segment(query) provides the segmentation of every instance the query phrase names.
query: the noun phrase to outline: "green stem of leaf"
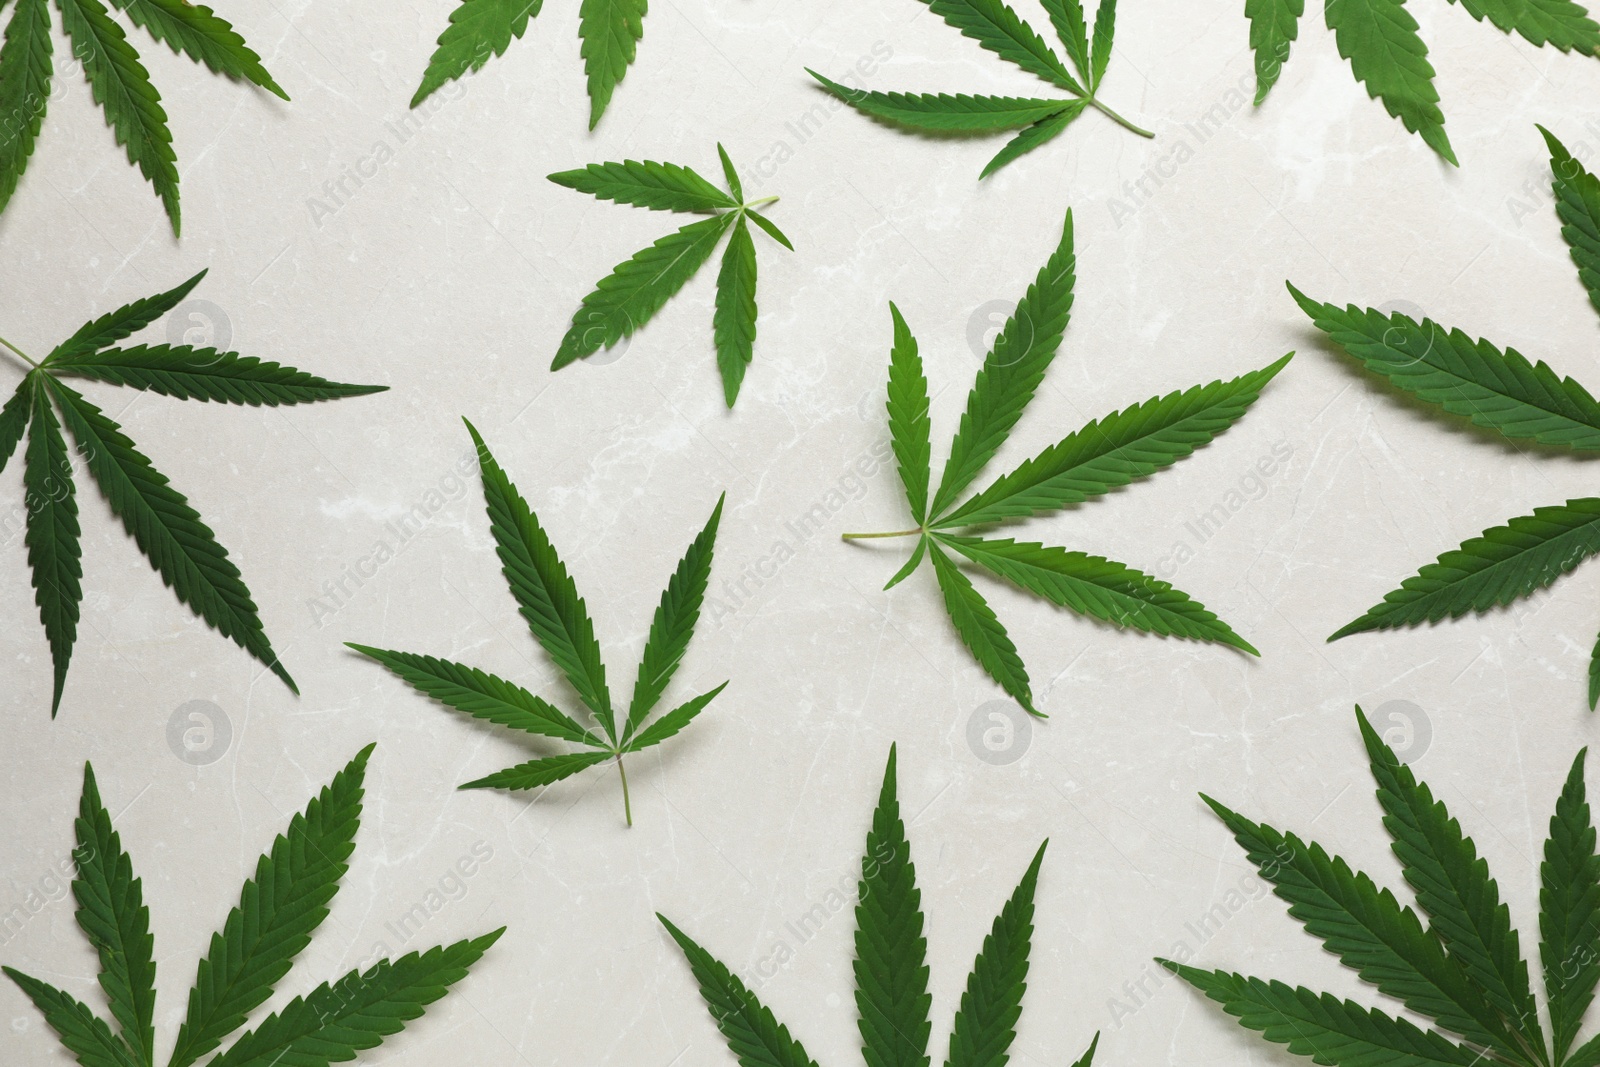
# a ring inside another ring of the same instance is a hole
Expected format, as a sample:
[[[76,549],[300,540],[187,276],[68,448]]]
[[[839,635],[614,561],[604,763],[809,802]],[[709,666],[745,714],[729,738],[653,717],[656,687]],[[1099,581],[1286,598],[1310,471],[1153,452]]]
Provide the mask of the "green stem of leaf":
[[[752,209],[761,207],[778,201],[780,197],[775,195],[754,200],[741,206],[746,209]]]
[[[920,535],[924,532],[920,527],[901,531],[869,533],[847,533],[841,534],[841,540],[848,540],[886,538],[891,538]]]
[[[1089,104],[1117,123],[1133,133],[1146,138],[1155,138],[1154,133],[1137,126],[1113,110],[1107,107],[1097,99],[1091,96],[1087,99]]]
[[[627,826],[632,828],[631,803],[627,777],[622,757],[619,753],[617,760],[617,765],[621,782],[625,808],[625,817]]]
[[[4,338],[0,336],[0,343],[27,362],[33,369],[39,369],[40,365],[19,348]]]

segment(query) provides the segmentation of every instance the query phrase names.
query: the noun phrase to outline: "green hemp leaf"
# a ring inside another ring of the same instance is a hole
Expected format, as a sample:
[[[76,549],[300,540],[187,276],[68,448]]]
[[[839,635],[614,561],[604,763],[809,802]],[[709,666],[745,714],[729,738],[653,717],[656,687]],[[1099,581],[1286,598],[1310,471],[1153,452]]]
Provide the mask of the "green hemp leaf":
[[[1419,25],[1407,9],[1406,0],[1325,0],[1325,23],[1334,34],[1339,54],[1350,62],[1353,75],[1385,109],[1453,166],[1458,162],[1446,134],[1427,46],[1418,33]],[[1600,47],[1600,28],[1581,5],[1570,0],[1458,0],[1476,21],[1486,20],[1505,33],[1516,32],[1535,46],[1551,45],[1562,51],[1594,56]],[[1250,21],[1249,44],[1254,54],[1257,83],[1256,105],[1262,104],[1277,79],[1298,35],[1298,21],[1304,13],[1305,0],[1245,0],[1245,15]]]
[[[713,321],[714,341],[727,407],[733,407],[752,355],[756,333],[756,254],[748,223],[753,223],[786,248],[794,250],[786,235],[755,209],[779,200],[776,195],[745,202],[741,180],[720,143],[717,147],[729,192],[724,192],[686,166],[648,161],[609,162],[549,175],[551,182],[603,199],[656,210],[709,215],[660,239],[616,267],[581,303],[551,365],[553,371],[618,343],[644,325],[708,261],[724,234],[731,233],[718,276]]]
[[[846,533],[844,539],[917,537],[908,562],[884,587],[893,587],[929,558],[953,624],[979,664],[1022,707],[1037,716],[1028,672],[1004,626],[955,560],[957,556],[1030,593],[1082,615],[1160,635],[1227,644],[1255,656],[1257,650],[1201,604],[1164,581],[1109,559],[1037,543],[963,535],[955,531],[1042,515],[1101,497],[1190,456],[1243,417],[1266,384],[1289,362],[1292,352],[1259,371],[1153,398],[1085,425],[958,505],[957,500],[999,450],[1034,395],[1059,348],[1073,306],[1075,278],[1072,214],[1068,211],[1059,244],[995,340],[971,390],[941,478],[931,497],[929,391],[915,338],[893,303],[894,341],[890,358],[887,411],[893,449],[914,527],[887,533]]]
[[[1420,323],[1402,314],[1316,302],[1290,284],[1290,293],[1319,329],[1369,371],[1422,402],[1514,442],[1529,442],[1584,454],[1600,453],[1600,405],[1583,385],[1510,348],[1502,349],[1425,318]],[[1470,539],[1424,567],[1368,611],[1333,634],[1330,641],[1353,634],[1429,623],[1504,606],[1550,585],[1600,549],[1600,498],[1590,497],[1539,508]],[[1550,132],[1541,128],[1550,151],[1556,209],[1581,285],[1600,312],[1600,180],[1586,170]],[[1592,710],[1600,698],[1600,645],[1597,641],[1589,666],[1589,703]]]
[[[807,72],[831,93],[865,115],[913,130],[938,134],[982,135],[1021,129],[983,169],[979,180],[1054,138],[1088,110],[1096,110],[1133,133],[1148,138],[1155,136],[1104,105],[1097,96],[1109,63],[1114,39],[1116,0],[1100,0],[1091,36],[1081,0],[1041,0],[1076,72],[1076,76],[1039,35],[1002,0],[920,0],[949,25],[1016,66],[1071,95],[1066,98],[1033,98],[868,91],[841,85],[808,68]]]
[[[1432,1025],[1431,1029],[1327,993],[1171,960],[1158,960],[1267,1040],[1329,1067],[1433,1067],[1502,1064],[1517,1067],[1591,1067],[1600,1061],[1600,1035],[1576,1044],[1600,971],[1600,859],[1583,777],[1586,749],[1578,753],[1556,803],[1540,867],[1539,953],[1551,1032],[1546,1037],[1517,933],[1486,862],[1447,808],[1378,735],[1358,707],[1356,713],[1394,854],[1415,897],[1416,909],[1316,843],[1251,820],[1202,795],[1295,919],[1357,976]]]
[[[72,50],[116,140],[162,201],[176,237],[180,233],[179,174],[166,112],[134,45],[100,0],[54,0]],[[0,48],[0,212],[8,204],[35,148],[52,90],[52,26],[47,0],[16,0]],[[183,0],[109,0],[134,25],[147,31],[154,40],[226,77],[260,86],[287,101],[287,95],[272,79],[256,54],[230,24],[207,7]]]
[[[24,479],[28,550],[37,603],[55,664],[52,716],[59,710],[80,614],[82,597],[80,533],[74,476],[81,461],[142,553],[182,603],[273,671],[292,691],[299,692],[271,645],[240,572],[196,511],[135,446],[119,425],[67,382],[76,379],[129,387],[175,398],[255,406],[292,405],[370,394],[388,387],[336,383],[287,366],[212,348],[162,344],[113,347],[175,308],[206,274],[202,271],[172,290],[133,302],[85,324],[38,362],[4,339],[0,342],[32,368],[0,411],[0,471],[27,434]],[[77,446],[72,452],[62,434],[62,422]]]
[[[373,746],[368,745],[331,781],[257,862],[255,872],[201,959],[168,1067],[188,1067],[221,1046],[273,992],[325,918],[347,868],[362,811],[364,773]],[[142,887],[102,801],[91,766],[86,765],[76,834],[74,894],[77,922],[101,960],[99,981],[110,1010],[111,1022],[66,992],[7,966],[2,970],[38,1007],[70,1055],[85,1067],[153,1067],[156,959]],[[402,1030],[459,981],[504,931],[504,927],[480,937],[380,961],[294,998],[209,1061],[209,1067],[318,1067],[350,1060]]]
[[[927,1067],[930,1035],[927,951],[919,890],[897,798],[896,752],[891,748],[878,803],[868,832],[856,907],[855,995],[863,1058],[868,1067]],[[946,1067],[1005,1067],[1021,1013],[1029,966],[1036,885],[1046,846],[1042,843],[1021,881],[993,923],[976,958],[955,1015]],[[712,1019],[741,1067],[817,1067],[801,1045],[734,973],[663,916],[657,916],[684,953]],[[1076,1067],[1091,1067],[1098,1040],[1097,1034]]]
[[[352,643],[347,646],[375,660],[420,692],[450,707],[495,724],[583,746],[579,751],[535,759],[462,785],[462,789],[491,787],[515,790],[541,788],[612,759],[621,779],[627,825],[633,825],[624,756],[649,748],[679,733],[727,686],[726,682],[677,706],[646,726],[685,654],[699,616],[710,575],[714,544],[723,506],[720,498],[704,528],[689,546],[662,595],[651,624],[625,720],[619,726],[597,640],[584,600],[534,513],[490,453],[470,421],[466,424],[477,447],[492,533],[510,590],[536,641],[561,670],[598,727],[598,734],[549,702],[508,681],[460,663]]]
[[[481,69],[492,56],[504,55],[513,37],[521,39],[530,20],[539,14],[544,0],[460,0],[441,36],[410,104],[413,109],[445,83]],[[590,106],[589,129],[595,128],[632,61],[643,33],[643,19],[647,11],[647,0],[580,0],[579,15],[580,54],[584,62]]]

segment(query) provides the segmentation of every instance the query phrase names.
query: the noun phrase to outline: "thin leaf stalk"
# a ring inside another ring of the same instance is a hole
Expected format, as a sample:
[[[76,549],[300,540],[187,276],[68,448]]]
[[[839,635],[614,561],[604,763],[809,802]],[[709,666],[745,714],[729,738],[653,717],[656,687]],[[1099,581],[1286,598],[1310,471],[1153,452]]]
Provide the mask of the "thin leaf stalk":
[[[620,777],[625,809],[625,815],[626,825],[631,828],[633,824],[631,812],[631,802],[627,777],[622,754],[618,753],[616,761]]]
[[[880,538],[893,538],[920,535],[926,532],[923,528],[919,527],[906,530],[889,532],[851,533],[841,533],[841,540],[875,539]]]
[[[765,206],[779,201],[780,197],[776,194],[749,202],[742,205],[743,209],[753,209]]]
[[[1086,98],[1088,104],[1093,107],[1112,120],[1126,129],[1141,137],[1153,139],[1155,134],[1134,124],[1130,121],[1105,105],[1095,97],[1091,95]]]
[[[8,349],[24,360],[32,367],[36,370],[40,368],[40,364],[33,359],[15,345],[4,338],[0,336],[0,345],[4,345]]]

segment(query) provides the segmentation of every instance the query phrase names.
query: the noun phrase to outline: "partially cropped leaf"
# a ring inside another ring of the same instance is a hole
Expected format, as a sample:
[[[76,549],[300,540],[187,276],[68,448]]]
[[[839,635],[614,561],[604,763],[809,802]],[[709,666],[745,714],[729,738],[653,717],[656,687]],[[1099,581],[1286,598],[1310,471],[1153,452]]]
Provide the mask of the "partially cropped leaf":
[[[1531,363],[1513,348],[1502,352],[1486,340],[1473,341],[1460,330],[1447,330],[1427,318],[1420,323],[1398,312],[1392,314],[1316,302],[1290,286],[1291,292],[1306,314],[1331,340],[1396,387],[1428,403],[1513,440],[1530,440],[1580,451],[1600,451],[1600,405],[1584,386],[1569,377],[1560,377],[1545,362]]]
[[[1582,498],[1561,505],[1537,508],[1533,514],[1512,519],[1506,525],[1489,529],[1427,565],[1357,619],[1333,633],[1330,640],[1361,632],[1434,622],[1508,604],[1550,584],[1600,550],[1600,498]]]
[[[1463,8],[1480,21],[1487,19],[1501,31],[1518,33],[1535,46],[1551,45],[1564,52],[1571,51],[1592,56],[1600,49],[1600,27],[1589,15],[1585,8],[1572,0],[1459,0]]]
[[[950,1036],[947,1067],[1005,1067],[1019,1017],[1029,966],[1036,885],[1046,846],[1042,844],[1019,885],[994,922],[973,965]],[[1092,1046],[1087,1058],[1092,1059]]]
[[[635,58],[638,42],[643,36],[643,21],[647,8],[647,0],[581,0],[579,11],[579,35],[582,41],[580,52],[584,60],[591,106],[589,129],[596,127],[616,87]]]
[[[931,1029],[923,913],[899,802],[895,748],[891,748],[863,859],[857,900],[854,973],[862,1054],[867,1067],[926,1067]],[[994,922],[975,961],[952,1026],[947,1067],[1005,1067],[1021,1011],[1033,933],[1034,899],[1044,848],[1042,844],[1016,889]],[[816,1067],[801,1045],[739,977],[660,913],[656,915],[684,954],[712,1020],[740,1067]],[[1090,1067],[1099,1036],[1076,1066]]]
[[[1427,59],[1428,49],[1417,33],[1418,25],[1405,7],[1405,0],[1328,0],[1324,14],[1329,29],[1334,31],[1340,56],[1350,61],[1353,74],[1373,98],[1381,101],[1390,115],[1401,120],[1408,131],[1416,133],[1445,160],[1455,165],[1457,161],[1444,129],[1444,117],[1438,106],[1439,97],[1433,83],[1435,71]]]
[[[709,1013],[741,1067],[816,1067],[801,1045],[736,975],[658,912],[656,916],[684,952]]]
[[[41,130],[51,91],[52,65],[51,25],[47,0],[16,0],[0,48],[0,212],[7,206],[28,163]]]
[[[1518,936],[1485,861],[1477,856],[1476,846],[1425,783],[1418,781],[1409,766],[1401,762],[1357,707],[1357,717],[1394,852],[1433,930],[1493,1007],[1536,1047],[1544,1046],[1538,1014],[1529,983],[1528,969],[1520,954]]]
[[[854,974],[862,1053],[868,1067],[927,1067],[931,1001],[920,895],[897,797],[896,753],[892,747],[877,807],[867,837],[865,861],[857,895]]]
[[[345,872],[361,813],[362,781],[370,744],[323,790],[263,857],[200,966],[169,1067],[189,1067],[246,1023],[249,1013],[265,1001],[328,913],[327,905]],[[86,766],[75,862],[79,922],[101,959],[101,983],[120,1034],[84,1005],[56,989],[7,967],[3,971],[33,1000],[63,1045],[85,1067],[151,1067],[153,1060],[154,961],[140,886],[98,792],[92,769]],[[348,1061],[401,1030],[458,982],[504,929],[479,938],[375,963],[295,999],[211,1060],[208,1067],[320,1067]],[[43,1051],[25,1054],[15,1047],[10,1058],[42,1063]]]
[[[186,1067],[216,1047],[246,1022],[249,1013],[270,997],[277,982],[290,970],[297,955],[308,945],[317,926],[327,917],[329,905],[347,869],[361,815],[365,771],[373,746],[368,745],[291,821],[287,832],[275,839],[270,850],[258,859],[254,877],[245,883],[238,904],[229,913],[220,932],[213,934],[207,955],[201,960],[169,1067]]]
[[[717,148],[732,193],[725,193],[685,166],[651,162],[604,163],[549,175],[551,181],[600,198],[655,209],[711,214],[661,238],[616,267],[580,304],[551,364],[553,371],[617,344],[644,326],[712,256],[723,235],[732,233],[718,274],[713,337],[726,405],[732,408],[753,355],[756,332],[756,255],[748,223],[754,223],[784,246],[793,249],[787,238],[753,208],[778,199],[772,196],[748,204],[725,150]]]
[[[415,108],[437,89],[471,71],[480,70],[490,57],[503,55],[514,38],[522,38],[530,19],[539,13],[543,0],[460,0],[449,16],[448,24],[437,40],[437,47],[429,61],[420,84],[410,102],[410,107]]]
[[[1358,725],[1367,749],[1386,828],[1421,915],[1320,845],[1260,824],[1205,798],[1291,912],[1343,965],[1441,1030],[1461,1036],[1466,1043],[1360,1005],[1284,983],[1162,960],[1163,965],[1205,993],[1246,1028],[1328,1067],[1480,1065],[1486,1062],[1529,1067],[1593,1067],[1594,1042],[1569,1055],[1598,970],[1592,957],[1600,892],[1600,867],[1582,781],[1581,752],[1558,802],[1542,869],[1541,926],[1555,1044],[1547,1047],[1515,931],[1485,862],[1457,823],[1356,709]]]
[[[1076,78],[1043,38],[1003,0],[920,0],[944,21],[988,50],[1070,95],[1048,99],[869,91],[844,85],[806,68],[827,91],[860,112],[916,130],[979,134],[1026,127],[981,171],[980,180],[1034,148],[1051,140],[1090,106],[1133,133],[1153,137],[1109,108],[1095,96],[1110,59],[1114,36],[1115,0],[1102,0],[1091,42],[1080,0],[1043,0],[1047,13],[1077,72]]]
[[[1540,870],[1540,947],[1556,1061],[1563,1060],[1573,1044],[1600,979],[1600,858],[1596,854],[1596,836],[1584,781],[1586,748],[1576,756],[1550,822]]]
[[[1255,104],[1261,104],[1277,81],[1283,65],[1288,59],[1293,42],[1297,39],[1299,20],[1304,13],[1304,0],[1245,0],[1245,13],[1250,22],[1249,44],[1254,55],[1257,87]]]
[[[661,597],[647,638],[627,714],[619,729],[592,621],[575,582],[530,506],[497,462],[470,421],[466,424],[478,452],[488,516],[506,580],[536,641],[565,676],[596,725],[593,730],[552,703],[511,682],[466,665],[433,657],[351,643],[347,646],[375,660],[424,695],[477,718],[523,732],[585,746],[587,750],[543,756],[463,784],[461,788],[539,789],[610,760],[617,761],[627,821],[633,823],[623,755],[653,746],[681,731],[724,688],[720,685],[646,724],[677,670],[697,623],[709,579],[723,499],[683,556]]]
[[[1587,291],[1594,308],[1600,312],[1600,179],[1584,168],[1552,133],[1540,127],[1550,151],[1557,214],[1562,223],[1562,235],[1568,245],[1581,282]]]
[[[544,0],[458,0],[409,106],[415,108],[445,83],[481,69],[491,57],[504,55],[513,38],[521,39],[531,19],[539,14]],[[635,57],[648,5],[646,0],[581,0],[578,6],[578,31],[590,102],[589,129],[594,129]]]
[[[1360,84],[1411,132],[1419,135],[1444,161],[1458,163],[1448,137],[1427,44],[1420,35],[1411,0],[1325,0],[1325,23],[1334,33],[1339,54],[1350,62],[1352,73]],[[1547,45],[1588,56],[1600,55],[1600,27],[1582,4],[1569,0],[1452,0],[1478,21],[1486,21],[1507,33],[1516,32],[1537,47]],[[1304,13],[1304,0],[1244,0],[1244,12],[1250,24],[1249,44],[1254,55],[1257,87],[1256,104],[1261,104],[1276,81],[1298,35],[1298,21]]]
[[[149,926],[149,912],[143,901],[141,880],[134,875],[130,856],[125,852],[100,795],[92,767],[86,764],[78,818],[74,825],[77,845],[74,855],[77,874],[71,886],[77,905],[76,920],[98,955],[101,967],[99,981],[122,1039],[138,1062],[149,1064],[152,1060],[154,1039],[155,960]]]
[[[217,73],[254,83],[287,101],[288,97],[262,66],[261,59],[225,19],[203,4],[193,4],[185,0],[110,0],[113,6],[125,12],[134,24],[145,29],[157,40],[166,42],[175,53],[186,55]]]
[[[1586,455],[1600,452],[1600,403],[1585,385],[1515,351],[1440,326],[1430,319],[1316,301],[1290,285],[1289,290],[1303,311],[1331,341],[1401,391],[1429,405],[1510,441],[1529,441]],[[1588,497],[1540,508],[1489,529],[1441,555],[1329,638],[1438,621],[1505,605],[1550,585],[1600,549],[1600,498]],[[1580,280],[1600,311],[1600,181],[1583,168],[1550,132],[1540,127],[1550,153],[1555,207]],[[1589,708],[1600,702],[1600,647],[1597,643],[1587,665]],[[1600,1067],[1600,1046],[1594,1047],[1595,1065]]]
[[[1028,672],[1005,626],[951,554],[1050,602],[1102,621],[1154,634],[1221,643],[1254,655],[1257,651],[1216,615],[1170,584],[1127,565],[1082,552],[1005,538],[978,538],[961,531],[1047,513],[1101,496],[1184,459],[1236,423],[1292,355],[1239,377],[1157,397],[1086,425],[962,502],[961,495],[1001,449],[1041,384],[1062,340],[1074,301],[1075,269],[1072,217],[1068,212],[1059,244],[997,337],[978,374],[931,503],[927,503],[930,443],[928,388],[914,338],[895,305],[887,405],[891,440],[914,527],[887,533],[844,533],[845,540],[913,536],[917,539],[908,560],[883,588],[901,583],[929,555],[951,622],[981,667],[1024,708],[1036,715]],[[1069,16],[1073,7],[1052,8]]]
[[[152,186],[169,218],[175,237],[180,231],[179,173],[167,117],[149,73],[123,27],[100,0],[55,0],[62,28],[115,141]],[[52,90],[52,41],[48,0],[15,0],[0,51],[0,212],[8,204],[34,150]],[[110,5],[156,41],[226,77],[249,81],[287,99],[254,52],[232,26],[208,7],[183,0],[110,0]]]
[[[182,603],[269,668],[293,690],[295,685],[274,651],[240,571],[193,507],[101,408],[66,382],[70,378],[121,385],[178,398],[273,406],[369,394],[387,387],[348,385],[237,353],[163,345],[107,348],[151,324],[178,305],[205,274],[203,270],[174,289],[129,303],[83,325],[49,353],[0,411],[0,470],[20,441],[24,425],[32,424],[24,480],[29,552],[37,601],[54,663],[53,715],[61,702],[82,601],[76,476],[87,471],[146,558]]]

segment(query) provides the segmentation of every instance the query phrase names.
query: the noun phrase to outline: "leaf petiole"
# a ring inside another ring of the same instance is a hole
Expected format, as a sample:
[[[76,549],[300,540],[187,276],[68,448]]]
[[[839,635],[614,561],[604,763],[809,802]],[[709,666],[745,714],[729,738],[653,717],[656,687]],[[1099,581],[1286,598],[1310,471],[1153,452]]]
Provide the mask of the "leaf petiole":
[[[779,201],[780,197],[776,195],[773,195],[743,204],[742,207],[747,210],[761,207]]]
[[[4,345],[8,349],[24,360],[35,369],[39,369],[40,365],[16,346],[4,338],[0,336],[0,345]]]
[[[617,757],[617,762],[624,800],[626,824],[630,829],[632,825],[631,810],[631,803],[626,773],[621,753]]]
[[[841,534],[841,540],[891,538],[920,535],[925,532],[921,527],[901,531],[868,533],[847,533]]]
[[[1153,139],[1156,134],[1137,126],[1113,110],[1106,106],[1093,96],[1086,97],[1088,104],[1098,110],[1124,128],[1140,136]]]

